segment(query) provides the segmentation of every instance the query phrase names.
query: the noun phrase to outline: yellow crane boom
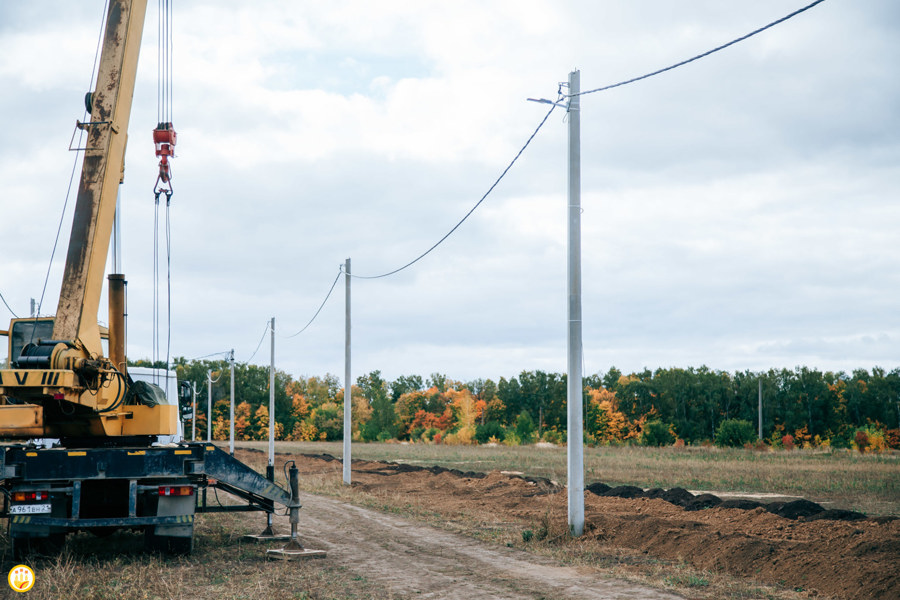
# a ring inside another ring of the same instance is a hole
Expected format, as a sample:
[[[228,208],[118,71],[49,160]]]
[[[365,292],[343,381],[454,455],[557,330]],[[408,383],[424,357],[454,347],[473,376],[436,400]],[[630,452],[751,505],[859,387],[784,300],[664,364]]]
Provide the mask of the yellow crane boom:
[[[10,327],[10,360],[15,368],[0,371],[0,438],[52,437],[95,438],[170,435],[177,431],[177,406],[129,404],[124,345],[124,278],[118,274],[110,275],[110,358],[104,356],[97,317],[116,206],[117,188],[123,177],[126,142],[147,0],[110,0],[96,86],[88,96],[90,122],[76,124],[87,134],[84,156],[59,302],[50,339],[32,335],[27,345],[14,355],[13,340],[16,328],[27,328],[28,320],[15,320]]]

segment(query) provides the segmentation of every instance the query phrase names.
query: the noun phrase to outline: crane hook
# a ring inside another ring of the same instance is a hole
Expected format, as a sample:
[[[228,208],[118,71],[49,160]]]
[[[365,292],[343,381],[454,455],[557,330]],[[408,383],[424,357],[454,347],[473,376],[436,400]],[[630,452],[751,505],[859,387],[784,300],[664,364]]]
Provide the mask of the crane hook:
[[[160,158],[158,178],[155,185],[157,200],[161,192],[165,192],[168,200],[172,194],[172,187],[171,183],[172,175],[171,165],[169,161],[170,157],[174,158],[174,149],[177,139],[177,135],[171,122],[160,122],[155,130],[153,130],[153,139],[155,146],[156,156]]]

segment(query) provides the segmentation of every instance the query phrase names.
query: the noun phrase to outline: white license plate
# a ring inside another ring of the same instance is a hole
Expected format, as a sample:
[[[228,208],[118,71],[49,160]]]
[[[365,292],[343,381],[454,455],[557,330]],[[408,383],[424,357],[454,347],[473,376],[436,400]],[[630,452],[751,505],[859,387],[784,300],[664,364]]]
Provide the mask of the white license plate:
[[[32,514],[51,513],[51,505],[49,504],[25,504],[13,505],[9,507],[9,514]]]

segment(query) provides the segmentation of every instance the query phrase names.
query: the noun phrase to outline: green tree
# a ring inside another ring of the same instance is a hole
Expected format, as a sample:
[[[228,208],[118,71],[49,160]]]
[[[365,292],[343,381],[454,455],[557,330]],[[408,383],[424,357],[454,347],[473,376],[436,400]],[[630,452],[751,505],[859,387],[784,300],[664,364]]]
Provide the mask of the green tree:
[[[528,411],[523,411],[516,417],[515,432],[521,443],[530,443],[534,436],[536,429],[535,423]]]
[[[342,439],[343,431],[343,416],[341,408],[335,402],[328,402],[313,410],[310,420],[319,433],[320,439],[325,440],[333,440]]]
[[[381,376],[381,372],[377,370],[357,378],[357,386],[373,410],[370,418],[360,429],[360,436],[367,441],[373,441],[377,439],[390,439],[397,436],[397,418],[394,408],[394,404],[388,394],[388,386]]]
[[[402,375],[390,383],[390,394],[393,401],[395,402],[404,394],[412,391],[416,391],[424,389],[422,377],[418,375],[410,375],[406,376]]]

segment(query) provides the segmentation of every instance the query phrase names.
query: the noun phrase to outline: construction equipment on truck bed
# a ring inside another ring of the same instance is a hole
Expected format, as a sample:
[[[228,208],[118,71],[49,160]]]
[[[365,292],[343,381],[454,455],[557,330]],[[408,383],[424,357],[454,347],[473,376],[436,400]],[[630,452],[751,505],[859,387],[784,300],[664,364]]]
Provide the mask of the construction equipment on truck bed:
[[[0,439],[22,441],[0,445],[0,490],[3,494],[2,517],[6,517],[14,556],[36,545],[52,546],[62,541],[68,532],[83,530],[104,533],[120,528],[143,530],[149,548],[190,553],[195,512],[258,510],[273,514],[276,502],[291,510],[292,542],[296,542],[297,508],[297,469],[291,469],[291,494],[275,484],[272,467],[266,478],[210,443],[153,444],[161,437],[178,433],[179,405],[154,395],[163,391],[144,384],[145,394],[127,373],[125,347],[125,275],[109,274],[109,357],[104,355],[98,311],[116,207],[117,189],[123,175],[125,146],[147,0],[109,0],[96,86],[86,99],[90,121],[76,124],[87,136],[70,240],[56,317],[12,320],[9,331],[9,368],[0,371]],[[156,194],[171,195],[169,158],[176,140],[171,123],[161,123],[154,132],[157,155],[162,157]],[[214,507],[205,502],[210,486],[244,500],[242,504]],[[59,438],[61,447],[38,447],[33,438]]]

